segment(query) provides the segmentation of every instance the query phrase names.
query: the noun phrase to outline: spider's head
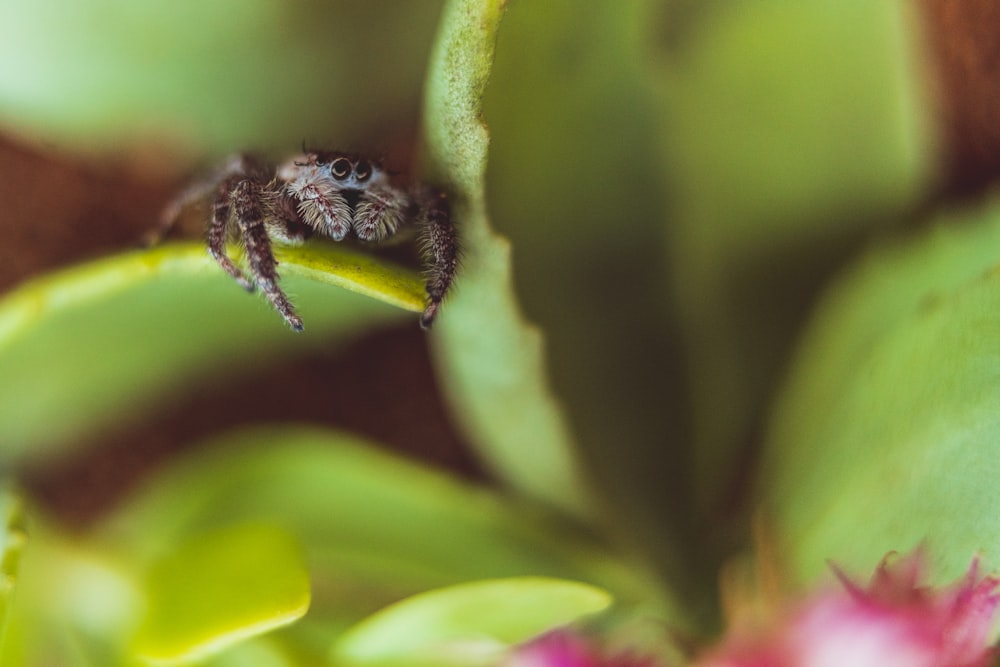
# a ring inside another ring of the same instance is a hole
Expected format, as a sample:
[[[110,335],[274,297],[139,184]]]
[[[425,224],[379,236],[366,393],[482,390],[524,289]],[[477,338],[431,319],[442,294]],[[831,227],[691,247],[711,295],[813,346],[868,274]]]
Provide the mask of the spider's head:
[[[381,180],[384,176],[384,172],[379,164],[355,155],[337,152],[317,152],[308,154],[311,164],[325,169],[332,179],[345,189],[363,190],[370,185]]]

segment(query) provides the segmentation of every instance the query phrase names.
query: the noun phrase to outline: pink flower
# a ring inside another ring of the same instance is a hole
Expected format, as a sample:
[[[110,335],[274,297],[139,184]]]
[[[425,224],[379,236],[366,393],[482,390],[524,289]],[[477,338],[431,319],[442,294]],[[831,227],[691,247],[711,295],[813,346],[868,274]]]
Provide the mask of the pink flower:
[[[591,657],[592,648],[589,643],[581,637],[568,631],[555,631],[542,636],[517,648],[504,663],[504,667],[598,667]]]
[[[898,560],[884,559],[866,588],[857,585],[834,568],[844,588],[819,594],[781,615],[767,628],[743,628],[698,662],[698,667],[956,667],[985,667],[997,652],[986,644],[1000,599],[997,591],[1000,581],[994,576],[980,577],[976,558],[964,577],[951,586],[937,589],[919,585],[924,569],[924,558],[919,550]]]
[[[503,667],[658,667],[659,663],[650,657],[641,657],[628,652],[608,651],[589,638],[567,629],[553,631],[541,636],[515,649],[503,663]]]

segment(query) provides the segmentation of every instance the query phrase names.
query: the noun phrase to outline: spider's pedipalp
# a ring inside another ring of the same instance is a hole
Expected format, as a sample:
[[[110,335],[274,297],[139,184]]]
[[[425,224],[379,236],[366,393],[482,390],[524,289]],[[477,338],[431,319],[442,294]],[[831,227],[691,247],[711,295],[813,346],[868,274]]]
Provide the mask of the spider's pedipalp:
[[[382,185],[373,185],[371,188],[359,194],[353,217],[353,228],[358,238],[367,242],[381,242],[393,235],[403,226],[410,201],[404,192]]]
[[[342,241],[350,231],[352,214],[350,205],[335,182],[328,178],[325,167],[309,164],[296,166],[293,177],[285,184],[284,188],[288,195],[297,202],[298,215],[305,224],[336,241]]]

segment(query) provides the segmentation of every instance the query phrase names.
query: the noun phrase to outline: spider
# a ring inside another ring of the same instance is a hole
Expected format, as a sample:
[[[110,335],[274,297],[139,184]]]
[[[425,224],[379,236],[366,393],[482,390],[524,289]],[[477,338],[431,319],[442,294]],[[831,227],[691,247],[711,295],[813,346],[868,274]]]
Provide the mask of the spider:
[[[216,192],[207,232],[208,252],[222,268],[249,292],[259,288],[293,330],[303,331],[303,323],[295,308],[279,285],[278,264],[271,248],[274,242],[299,245],[316,233],[338,242],[351,237],[367,243],[381,243],[405,228],[416,227],[425,264],[427,301],[419,323],[424,330],[431,327],[457,271],[457,238],[446,194],[423,185],[408,189],[396,187],[380,164],[354,154],[334,151],[306,151],[276,167],[246,153],[233,156],[210,178],[192,185],[175,199],[163,213],[163,230],[171,227],[185,207]],[[226,253],[226,243],[235,239],[245,250],[248,268],[246,275]]]

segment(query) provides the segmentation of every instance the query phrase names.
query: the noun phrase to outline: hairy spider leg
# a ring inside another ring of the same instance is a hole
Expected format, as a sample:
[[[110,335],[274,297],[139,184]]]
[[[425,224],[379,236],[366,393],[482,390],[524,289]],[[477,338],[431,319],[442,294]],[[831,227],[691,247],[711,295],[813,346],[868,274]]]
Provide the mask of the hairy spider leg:
[[[275,308],[295,331],[303,331],[303,324],[290,301],[278,285],[277,261],[272,252],[270,238],[268,234],[261,202],[262,186],[259,181],[252,179],[243,179],[236,186],[233,192],[233,202],[235,209],[235,218],[240,230],[249,266],[255,281]]]
[[[428,303],[420,320],[420,324],[423,329],[429,329],[432,325],[444,298],[453,281],[458,268],[458,250],[457,233],[452,223],[449,204],[446,195],[440,192],[435,192],[426,197],[427,202],[423,220],[421,244],[427,266],[427,278],[426,289],[428,296]]]
[[[255,287],[253,283],[247,279],[226,253],[226,244],[228,236],[229,223],[233,204],[236,194],[242,183],[247,181],[245,176],[234,175],[227,178],[218,186],[218,193],[214,202],[211,220],[207,232],[207,243],[209,253],[215,261],[247,291],[254,291]]]
[[[157,227],[149,232],[144,238],[145,245],[151,246],[161,242],[171,231],[185,209],[205,200],[214,191],[219,192],[221,184],[233,177],[245,175],[260,167],[252,156],[244,153],[239,153],[229,157],[227,161],[209,177],[200,179],[190,184],[171,200],[161,212]]]
[[[172,199],[162,211],[157,226],[148,232],[143,238],[143,244],[148,247],[156,245],[163,241],[171,231],[185,209],[205,199],[216,187],[216,181],[201,181],[188,186],[178,195]]]

